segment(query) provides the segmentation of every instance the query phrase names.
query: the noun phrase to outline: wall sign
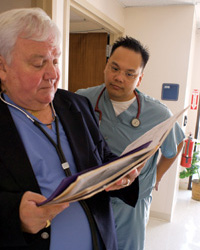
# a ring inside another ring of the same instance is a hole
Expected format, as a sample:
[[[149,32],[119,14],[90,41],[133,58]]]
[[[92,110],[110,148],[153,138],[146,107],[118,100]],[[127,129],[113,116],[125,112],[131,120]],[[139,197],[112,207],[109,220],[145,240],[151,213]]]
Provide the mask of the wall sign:
[[[165,83],[163,83],[162,88],[162,92],[161,99],[163,100],[176,101],[178,100],[179,90],[179,84]]]
[[[191,102],[191,104],[190,109],[193,110],[197,110],[199,95],[199,90],[195,89],[194,89],[192,93]]]

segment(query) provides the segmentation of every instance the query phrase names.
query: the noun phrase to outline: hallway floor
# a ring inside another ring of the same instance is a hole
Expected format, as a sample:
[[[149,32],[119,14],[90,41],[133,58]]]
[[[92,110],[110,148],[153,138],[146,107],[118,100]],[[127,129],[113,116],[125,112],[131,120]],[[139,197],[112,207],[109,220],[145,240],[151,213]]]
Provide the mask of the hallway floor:
[[[192,195],[190,190],[179,190],[178,197],[173,217],[171,222],[162,221],[154,218],[150,218],[147,228],[146,245],[145,250],[200,250],[200,201],[196,201],[190,198]]]

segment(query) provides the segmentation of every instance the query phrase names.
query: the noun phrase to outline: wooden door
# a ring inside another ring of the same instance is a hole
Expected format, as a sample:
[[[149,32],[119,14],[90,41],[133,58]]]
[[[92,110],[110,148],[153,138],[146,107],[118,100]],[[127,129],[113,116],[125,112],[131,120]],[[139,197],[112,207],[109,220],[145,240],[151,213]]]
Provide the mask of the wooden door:
[[[107,33],[86,33],[82,34],[70,34],[69,57],[69,90],[73,92],[79,89],[98,85],[104,82],[104,76],[103,72],[106,64],[106,53],[107,37]]]

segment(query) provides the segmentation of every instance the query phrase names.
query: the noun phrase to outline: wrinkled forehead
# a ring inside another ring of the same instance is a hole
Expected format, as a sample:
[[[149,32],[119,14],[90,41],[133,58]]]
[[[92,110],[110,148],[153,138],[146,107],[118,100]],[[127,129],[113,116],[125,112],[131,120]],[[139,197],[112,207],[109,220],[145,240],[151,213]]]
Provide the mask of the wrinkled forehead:
[[[20,38],[34,41],[39,42],[47,42],[53,46],[56,47],[60,46],[61,40],[60,34],[59,33],[55,34],[53,31],[52,33],[50,29],[49,32],[45,32],[41,34],[40,35],[40,31],[39,33],[35,33],[31,34],[29,33],[27,34],[24,32],[19,35],[17,39]]]
[[[58,45],[55,46],[52,42],[48,40],[49,41],[41,42],[28,39],[18,38],[16,42],[15,46],[12,53],[12,57],[13,59],[20,58],[25,58],[28,60],[30,60],[32,58],[55,58],[59,58],[61,53],[60,46]]]

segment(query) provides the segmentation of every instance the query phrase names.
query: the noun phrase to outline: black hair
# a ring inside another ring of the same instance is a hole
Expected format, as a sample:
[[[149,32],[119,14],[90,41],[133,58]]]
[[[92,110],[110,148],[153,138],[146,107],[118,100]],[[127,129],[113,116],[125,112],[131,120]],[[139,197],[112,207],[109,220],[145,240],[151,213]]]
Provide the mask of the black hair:
[[[146,65],[149,59],[149,55],[150,56],[147,48],[142,45],[139,41],[131,37],[127,36],[125,37],[121,37],[116,40],[113,45],[112,48],[110,55],[111,56],[118,47],[123,47],[134,51],[141,54],[142,58],[142,67],[144,68]]]

